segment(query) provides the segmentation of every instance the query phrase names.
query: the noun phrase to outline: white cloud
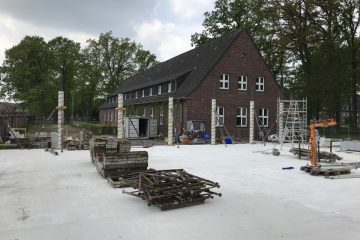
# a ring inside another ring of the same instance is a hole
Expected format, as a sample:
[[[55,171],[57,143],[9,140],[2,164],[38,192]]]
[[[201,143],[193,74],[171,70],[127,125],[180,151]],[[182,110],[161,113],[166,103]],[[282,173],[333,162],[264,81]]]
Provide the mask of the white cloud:
[[[202,13],[203,13],[213,7],[214,3],[213,1],[205,0],[171,0],[171,4],[172,10],[178,17],[183,18],[189,18],[198,17],[199,13],[202,17]]]
[[[180,54],[192,48],[190,38],[191,34],[198,30],[196,26],[192,26],[176,25],[170,22],[163,22],[158,19],[156,19],[149,22],[145,22],[136,27],[135,28],[136,34],[135,39],[143,44],[145,49],[153,49],[157,55],[160,61],[163,61]]]
[[[48,41],[55,37],[60,36],[66,37],[72,40],[81,43],[83,46],[89,38],[97,37],[86,33],[78,32],[73,32],[64,30],[60,30],[54,31],[52,28],[36,26],[28,22],[22,21],[0,13],[0,34],[1,38],[0,43],[0,65],[3,61],[5,56],[5,50],[10,48],[17,44],[27,35],[36,35],[44,37],[45,40]]]

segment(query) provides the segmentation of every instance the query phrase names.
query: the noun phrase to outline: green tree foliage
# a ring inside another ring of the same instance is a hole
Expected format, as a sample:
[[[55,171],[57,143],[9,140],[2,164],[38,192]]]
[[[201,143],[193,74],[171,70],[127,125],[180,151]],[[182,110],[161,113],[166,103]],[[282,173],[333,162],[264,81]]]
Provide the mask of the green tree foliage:
[[[49,92],[54,92],[56,89],[54,77],[52,70],[53,66],[54,66],[53,55],[47,44],[42,37],[34,36],[26,36],[20,43],[5,52],[5,60],[2,69],[3,74],[2,83],[2,94],[20,102],[33,113],[45,117],[49,112],[54,104],[47,96]]]
[[[156,57],[148,51],[144,51],[141,45],[136,43],[128,38],[122,38],[120,39],[113,36],[111,30],[110,32],[102,33],[97,40],[91,39],[88,42],[88,50],[93,55],[97,54],[96,58],[100,60],[100,65],[103,78],[102,85],[104,94],[114,92],[124,79],[129,77],[138,71],[143,70],[155,64],[156,62]]]
[[[49,47],[53,54],[54,58],[54,69],[56,73],[56,78],[59,84],[59,88],[57,89],[64,91],[64,96],[65,104],[69,105],[75,92],[74,89],[75,85],[77,85],[77,81],[76,77],[78,73],[79,66],[80,60],[80,43],[76,43],[73,41],[63,37],[57,37],[48,42]],[[67,108],[71,110],[71,111],[66,111],[67,116],[69,116],[73,109]]]
[[[348,102],[352,108],[351,113],[353,124],[357,121],[356,114],[357,100],[356,95],[359,90],[358,61],[360,43],[359,38],[359,16],[360,2],[356,0],[326,0],[322,1],[312,0],[297,1],[289,0],[217,0],[213,11],[204,13],[205,18],[203,22],[204,30],[200,33],[193,34],[191,38],[192,44],[197,46],[206,43],[209,39],[219,37],[238,28],[246,28],[253,38],[268,65],[281,86],[285,87],[287,92],[296,98],[309,98],[309,117],[319,117],[320,112],[325,112],[339,120],[341,107]]]
[[[111,32],[101,33],[98,39],[89,39],[86,46],[82,49],[79,43],[63,37],[57,37],[46,43],[42,37],[34,36],[27,36],[17,45],[6,51],[4,64],[0,69],[0,98],[6,97],[21,102],[33,115],[47,117],[57,104],[57,91],[63,90],[65,94],[65,104],[68,110],[66,116],[97,117],[98,108],[103,102],[106,95],[114,92],[123,80],[139,71],[143,71],[157,63],[155,55],[143,49],[141,45],[127,38],[120,39],[113,36]]]

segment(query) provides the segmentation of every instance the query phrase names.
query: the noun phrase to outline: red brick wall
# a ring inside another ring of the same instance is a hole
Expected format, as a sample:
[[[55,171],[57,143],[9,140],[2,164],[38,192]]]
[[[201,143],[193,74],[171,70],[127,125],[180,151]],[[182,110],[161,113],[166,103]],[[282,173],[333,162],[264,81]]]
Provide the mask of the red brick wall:
[[[233,43],[225,54],[219,60],[202,83],[189,97],[187,101],[187,120],[195,119],[203,119],[207,120],[206,128],[210,133],[211,99],[217,99],[217,106],[223,106],[225,110],[225,126],[231,135],[244,140],[248,140],[249,131],[248,127],[237,127],[236,124],[236,107],[248,107],[247,126],[249,126],[249,104],[250,100],[255,100],[255,112],[257,113],[259,108],[269,108],[269,125],[268,129],[274,124],[272,133],[276,131],[276,105],[277,97],[280,96],[280,89],[274,80],[272,75],[255,46],[253,42],[247,33],[244,30]],[[225,90],[219,88],[219,80],[221,74],[229,74],[229,89]],[[238,75],[247,75],[247,91],[242,91],[238,90]],[[255,87],[256,77],[264,77],[265,81],[264,92],[259,92],[255,91]],[[257,126],[255,122],[255,130]]]

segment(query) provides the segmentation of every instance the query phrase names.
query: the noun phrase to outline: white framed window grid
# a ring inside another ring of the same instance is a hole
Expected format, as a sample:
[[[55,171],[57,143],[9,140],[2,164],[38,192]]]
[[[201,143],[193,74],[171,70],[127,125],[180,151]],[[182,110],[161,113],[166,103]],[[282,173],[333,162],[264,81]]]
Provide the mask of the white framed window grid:
[[[239,127],[247,127],[247,107],[239,107],[237,108],[236,125]]]
[[[264,91],[264,77],[257,77],[256,80],[256,91]]]
[[[238,90],[246,91],[247,89],[247,76],[243,75],[240,75],[238,79]]]
[[[219,107],[218,105],[217,110],[216,125],[217,127],[225,125],[224,124],[224,107],[220,106]]]
[[[220,87],[218,88],[223,89],[229,89],[229,74],[221,74],[220,77]]]
[[[268,127],[269,112],[268,108],[260,108],[259,111],[259,116],[258,114],[259,120],[259,125],[262,127]]]

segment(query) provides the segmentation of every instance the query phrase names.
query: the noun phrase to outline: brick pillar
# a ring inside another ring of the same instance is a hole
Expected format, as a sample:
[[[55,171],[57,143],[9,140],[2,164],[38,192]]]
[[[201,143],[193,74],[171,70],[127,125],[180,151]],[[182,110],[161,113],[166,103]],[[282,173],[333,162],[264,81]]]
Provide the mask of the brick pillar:
[[[173,97],[169,97],[168,112],[168,145],[172,145],[173,143]]]
[[[216,144],[216,113],[217,115],[216,110],[216,99],[212,99],[211,104],[211,144],[214,145]]]
[[[58,94],[58,131],[58,144],[57,148],[61,150],[63,149],[62,142],[62,138],[64,122],[64,91],[59,91]]]
[[[124,110],[123,103],[123,94],[118,94],[118,105],[117,112],[118,110],[117,119],[117,138],[119,139],[123,139],[124,137],[124,129],[123,120],[124,116],[123,111]]]

